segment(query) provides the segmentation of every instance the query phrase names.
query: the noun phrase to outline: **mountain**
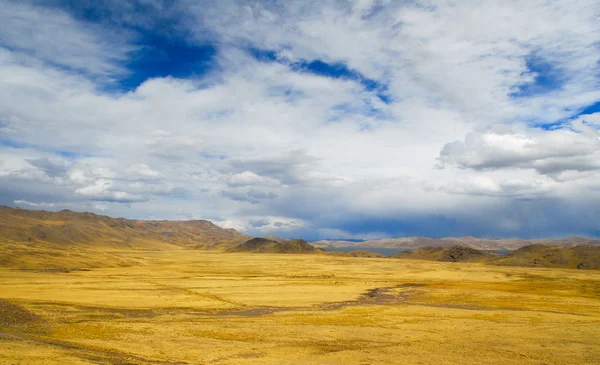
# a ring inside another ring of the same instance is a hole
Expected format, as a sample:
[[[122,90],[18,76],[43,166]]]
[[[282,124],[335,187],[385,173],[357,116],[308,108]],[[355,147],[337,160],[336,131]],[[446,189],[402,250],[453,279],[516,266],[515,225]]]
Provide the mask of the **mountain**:
[[[89,213],[80,213],[67,210],[55,212],[28,210],[0,206],[0,267],[59,267],[66,265],[113,266],[135,262],[134,258],[124,259],[115,257],[113,253],[120,250],[204,249],[226,249],[245,241],[250,238],[232,229],[224,229],[206,220],[182,221],[151,221],[116,218]],[[99,253],[101,255],[88,255],[89,251]]]
[[[323,248],[334,247],[357,247],[366,249],[371,248],[397,248],[414,249],[428,247],[444,247],[463,246],[481,250],[515,250],[528,245],[537,244],[552,246],[562,246],[569,247],[585,245],[600,246],[600,239],[596,239],[581,237],[572,237],[561,239],[535,239],[531,240],[509,239],[485,239],[468,236],[466,237],[450,237],[437,239],[424,237],[414,237],[383,239],[358,242],[335,240],[330,241],[326,240],[311,242],[315,246]]]
[[[502,255],[493,252],[478,250],[464,246],[442,247],[426,247],[400,253],[392,257],[400,259],[414,259],[449,262],[476,262],[504,266],[544,267],[551,268],[594,269],[600,269],[600,246],[583,245],[570,247],[552,246],[537,244],[533,244],[521,248],[506,255]]]
[[[229,249],[228,252],[243,252],[266,253],[311,253],[322,252],[322,250],[313,246],[305,241],[306,240],[297,239],[278,241],[265,238],[254,238],[234,247]]]
[[[399,253],[392,257],[396,258],[415,259],[449,262],[485,262],[498,257],[500,255],[484,251],[479,250],[464,246],[453,246],[451,247],[426,247]]]
[[[600,246],[596,246],[584,245],[572,247],[554,247],[538,244],[523,247],[509,254],[501,259],[495,261],[495,264],[501,265],[512,266],[549,267],[549,268],[558,267],[585,269],[600,269]]]

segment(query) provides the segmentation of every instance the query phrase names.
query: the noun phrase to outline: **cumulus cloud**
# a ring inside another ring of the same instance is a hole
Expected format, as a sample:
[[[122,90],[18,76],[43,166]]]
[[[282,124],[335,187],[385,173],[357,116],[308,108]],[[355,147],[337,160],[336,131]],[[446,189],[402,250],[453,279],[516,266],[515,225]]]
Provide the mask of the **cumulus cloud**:
[[[74,191],[75,194],[94,200],[103,200],[115,202],[123,202],[127,203],[147,200],[142,196],[122,191],[113,189],[114,181],[109,179],[98,179],[91,184],[79,188]]]
[[[464,180],[457,180],[449,183],[439,184],[434,187],[434,189],[452,194],[467,195],[474,195],[496,197],[506,197],[528,199],[550,195],[557,184],[552,181],[544,178],[531,180],[521,179],[505,179],[498,181],[486,176],[478,176]]]
[[[38,159],[26,159],[25,161],[29,163],[29,164],[42,170],[49,176],[52,177],[61,176],[65,174],[68,170],[66,164],[64,163],[53,161],[47,158],[40,158]]]
[[[569,171],[582,172],[600,169],[600,132],[580,121],[575,121],[570,129],[564,128],[546,131],[529,129],[521,131],[513,131],[503,127],[493,128],[485,132],[473,132],[468,134],[464,141],[458,141],[446,144],[440,153],[439,161],[442,167],[449,166],[456,166],[478,170],[509,168],[534,169],[541,174],[559,178]]]
[[[150,168],[148,165],[144,164],[135,164],[130,167],[127,171],[130,175],[137,176],[143,178],[154,179],[158,179],[163,178],[163,174]]]
[[[144,146],[155,156],[166,159],[178,159],[200,152],[202,149],[202,143],[198,138],[194,138],[190,136],[174,135],[173,133],[163,130],[156,130],[149,133]]]
[[[593,217],[600,193],[598,86],[600,28],[597,21],[600,11],[598,1],[483,1],[477,2],[271,1],[143,3],[135,14],[125,12],[128,2],[106,2],[100,10],[90,1],[63,7],[57,2],[3,1],[0,27],[0,203],[62,201],[77,209],[92,209],[114,215],[141,218],[213,218],[222,225],[251,232],[316,237],[359,237],[450,234],[508,235],[594,233],[594,222],[579,219],[580,212]],[[163,36],[194,51],[208,45],[216,50],[208,60],[154,74],[143,67],[144,48],[161,46],[143,42]],[[100,14],[93,24],[80,15],[89,13]],[[140,78],[140,85],[127,84],[128,74]],[[549,222],[561,218],[561,231]],[[560,214],[540,211],[561,209]],[[167,30],[156,24],[171,24]],[[495,220],[486,224],[482,216]]]
[[[227,181],[230,186],[242,186],[257,185],[264,186],[275,185],[279,184],[278,180],[267,177],[264,177],[250,171],[244,171],[244,172],[232,175],[228,177]]]
[[[311,169],[311,165],[316,163],[318,159],[308,155],[305,150],[299,149],[284,152],[273,156],[245,157],[241,157],[233,158],[230,163],[235,169],[247,169],[255,175],[259,175],[266,176],[272,180],[280,181],[285,184],[295,184],[303,181],[305,176]]]
[[[243,230],[252,235],[260,236],[271,235],[280,235],[288,237],[303,231],[306,232],[313,229],[308,222],[302,220],[294,219],[278,216],[267,216],[269,217],[253,218],[249,218],[246,224],[242,224]]]

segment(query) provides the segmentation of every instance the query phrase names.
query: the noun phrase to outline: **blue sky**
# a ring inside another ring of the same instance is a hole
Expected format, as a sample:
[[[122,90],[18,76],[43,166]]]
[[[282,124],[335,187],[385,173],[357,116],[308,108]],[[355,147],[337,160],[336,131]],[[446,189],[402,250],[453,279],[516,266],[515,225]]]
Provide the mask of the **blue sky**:
[[[556,237],[572,235],[599,236],[600,189],[600,3],[592,0],[451,2],[354,0],[348,1],[102,1],[0,1],[0,198],[0,204],[32,209],[93,211],[101,214],[146,219],[204,219],[254,235],[278,234],[285,237],[362,239],[407,236]]]

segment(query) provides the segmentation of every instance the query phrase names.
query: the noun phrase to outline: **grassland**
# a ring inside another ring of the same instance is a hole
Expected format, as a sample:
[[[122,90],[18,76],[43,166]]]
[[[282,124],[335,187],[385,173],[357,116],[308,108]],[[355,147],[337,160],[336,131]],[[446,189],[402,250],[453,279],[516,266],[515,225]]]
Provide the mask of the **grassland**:
[[[0,364],[436,364],[598,364],[600,357],[600,271],[586,270],[498,267],[477,264],[312,255],[286,255],[172,250],[168,251],[136,251],[115,253],[124,262],[135,262],[134,266],[98,268],[91,271],[52,272],[0,269]]]

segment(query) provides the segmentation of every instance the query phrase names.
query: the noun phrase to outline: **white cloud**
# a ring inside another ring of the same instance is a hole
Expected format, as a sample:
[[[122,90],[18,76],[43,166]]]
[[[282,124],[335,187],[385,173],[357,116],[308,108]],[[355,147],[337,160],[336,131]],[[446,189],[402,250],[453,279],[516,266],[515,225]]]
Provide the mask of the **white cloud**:
[[[103,212],[107,210],[108,209],[108,205],[106,204],[98,203],[94,203],[92,206],[93,209],[97,211]]]
[[[146,200],[143,196],[133,194],[123,191],[113,189],[114,185],[114,180],[106,179],[101,178],[94,181],[92,184],[76,189],[73,193],[95,200],[104,200],[118,202],[125,202],[127,203]]]
[[[51,65],[59,65],[110,79],[115,72],[124,73],[125,69],[119,65],[134,48],[124,44],[121,40],[125,34],[121,32],[120,34],[89,24],[82,24],[63,11],[46,7],[36,7],[26,3],[8,0],[3,0],[0,15],[0,37],[4,47],[12,50],[14,55],[28,62],[34,62],[38,60]]]
[[[150,168],[148,165],[144,164],[135,164],[130,167],[127,171],[130,175],[137,176],[144,178],[155,179],[159,179],[164,177],[163,174]]]
[[[541,174],[560,177],[562,173],[571,171],[580,172],[600,169],[600,131],[585,125],[580,121],[574,121],[573,130],[565,129],[546,131],[531,129],[515,131],[502,127],[489,130],[485,132],[472,132],[467,135],[464,142],[458,141],[446,144],[440,153],[439,161],[442,167],[455,165],[461,167],[482,170],[489,169],[512,168],[533,169]]]
[[[556,184],[555,182],[549,179],[540,178],[528,179],[505,179],[497,181],[490,177],[486,176],[476,176],[466,180],[457,180],[452,182],[435,185],[433,189],[453,194],[498,197],[506,197],[526,199],[530,199],[538,197],[551,195]]]
[[[56,204],[52,203],[46,203],[44,202],[36,203],[25,200],[19,199],[21,200],[14,200],[14,204],[18,206],[20,206],[24,205],[36,208],[52,208],[56,206]]]
[[[130,92],[112,92],[105,84],[124,75],[124,65],[135,48],[131,35],[115,39],[123,30],[82,22],[63,10],[4,1],[0,24],[0,134],[11,143],[1,145],[0,182],[4,200],[63,201],[116,215],[163,218],[211,217],[229,227],[277,232],[352,237],[390,234],[375,224],[355,233],[344,221],[382,221],[400,225],[394,232],[410,232],[401,224],[432,216],[469,222],[493,200],[494,214],[507,217],[495,232],[519,233],[514,211],[528,211],[528,203],[543,205],[555,200],[592,213],[590,202],[598,203],[599,113],[578,117],[561,130],[531,128],[532,123],[552,123],[574,115],[580,108],[600,100],[597,84],[600,4],[596,1],[488,1],[474,2],[329,2],[317,1],[295,2],[177,2],[188,15],[177,27],[194,38],[179,39],[189,45],[210,43],[218,47],[211,72],[191,78],[154,77]],[[321,76],[294,69],[293,62],[317,60],[342,64],[386,88],[371,91],[357,80]],[[526,64],[536,56],[563,74],[565,79],[542,92],[518,97],[510,96],[538,77]],[[251,47],[276,51],[279,62],[258,62],[246,49]],[[114,14],[115,23],[128,22],[143,27],[153,23],[141,15]],[[376,95],[381,90],[391,99],[387,105]],[[33,24],[32,33],[23,31],[26,24]]]
[[[237,174],[233,174],[228,177],[227,181],[230,186],[245,186],[256,185],[265,186],[278,185],[279,181],[275,179],[270,178],[261,176],[249,171],[245,171]]]

